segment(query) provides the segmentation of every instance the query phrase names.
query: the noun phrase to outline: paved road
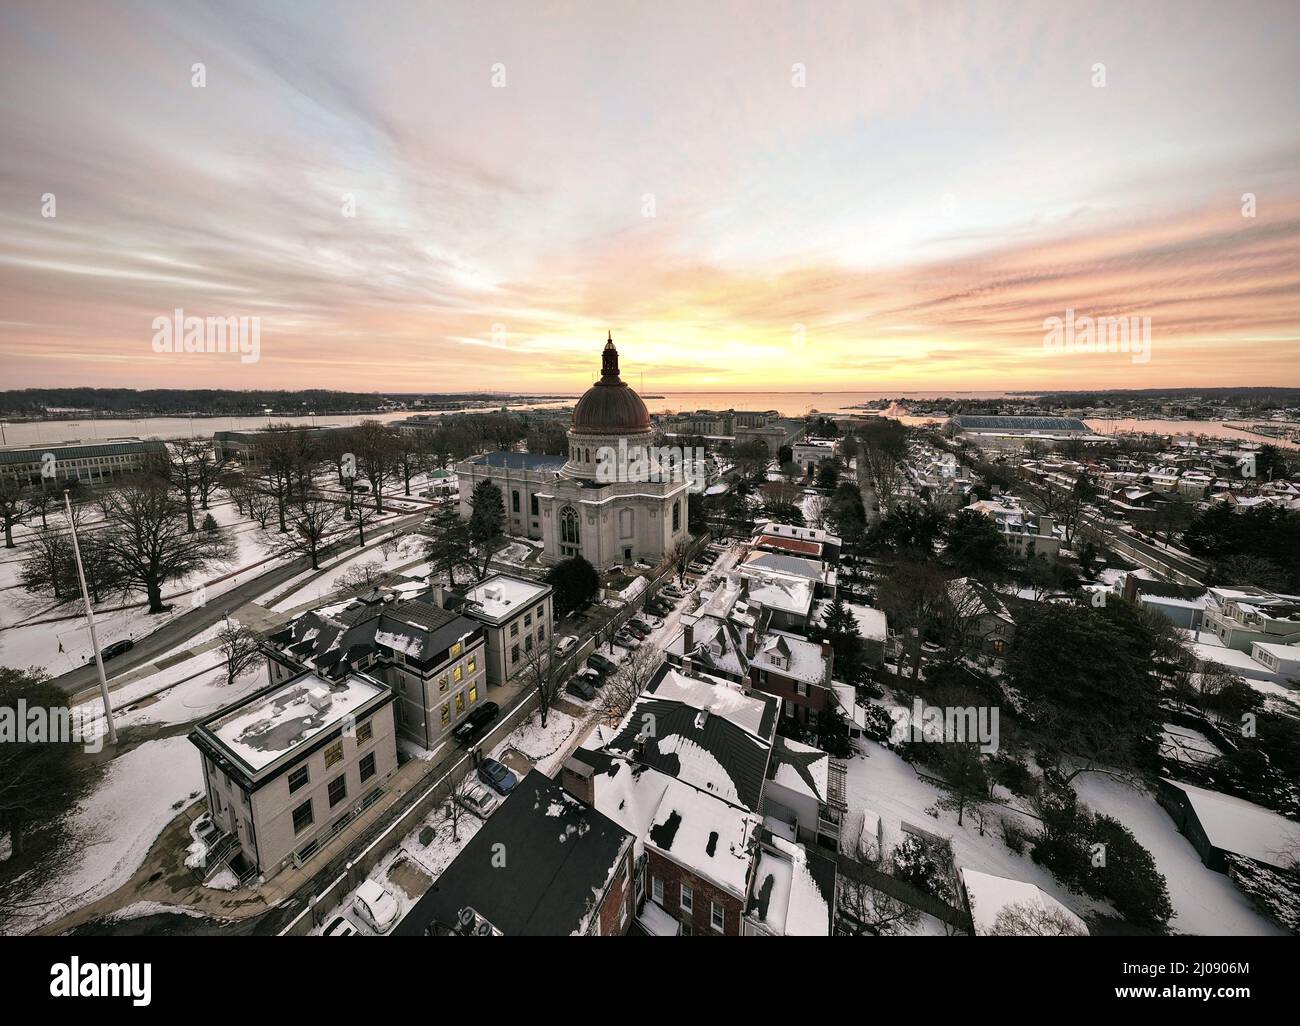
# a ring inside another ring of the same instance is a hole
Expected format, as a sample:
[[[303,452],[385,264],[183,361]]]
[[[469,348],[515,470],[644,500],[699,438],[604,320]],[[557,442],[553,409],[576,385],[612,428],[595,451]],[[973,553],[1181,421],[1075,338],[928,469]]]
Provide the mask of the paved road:
[[[130,651],[104,665],[110,681],[140,666],[147,664],[221,620],[225,615],[310,568],[310,561],[304,556],[272,569],[212,598],[204,605],[178,616],[138,641]],[[53,679],[53,683],[67,694],[75,694],[97,687],[98,677],[93,660],[89,663]],[[426,513],[421,512],[377,526],[381,532],[404,529],[424,521]],[[355,547],[355,536],[350,531],[345,537],[321,550],[322,559]],[[140,614],[142,620],[148,616],[142,606]]]
[[[1094,514],[1081,517],[1080,529],[1146,568],[1180,584],[1203,584],[1208,568],[1205,563],[1191,556],[1143,541],[1122,530],[1116,525]],[[1044,511],[1043,502],[1031,493],[1025,497],[1025,505],[1039,513]]]

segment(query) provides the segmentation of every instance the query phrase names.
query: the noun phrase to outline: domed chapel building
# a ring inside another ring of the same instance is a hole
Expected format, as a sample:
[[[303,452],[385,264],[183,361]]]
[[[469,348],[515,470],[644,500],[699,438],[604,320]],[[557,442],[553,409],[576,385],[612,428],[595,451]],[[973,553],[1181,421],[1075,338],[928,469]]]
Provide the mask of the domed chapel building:
[[[491,479],[502,490],[509,533],[544,542],[543,560],[552,564],[579,553],[600,570],[639,560],[657,563],[687,537],[688,474],[660,466],[651,447],[653,436],[649,413],[641,397],[620,377],[619,355],[610,335],[603,350],[601,376],[578,401],[568,433],[569,456],[498,451],[481,455],[458,464],[461,516],[470,516],[474,487],[483,479]]]

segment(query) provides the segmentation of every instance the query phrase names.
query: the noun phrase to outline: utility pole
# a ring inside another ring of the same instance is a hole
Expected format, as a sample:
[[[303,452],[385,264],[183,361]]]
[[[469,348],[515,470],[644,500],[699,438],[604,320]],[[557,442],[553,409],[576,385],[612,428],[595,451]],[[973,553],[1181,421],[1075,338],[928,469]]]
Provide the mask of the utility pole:
[[[108,687],[96,631],[93,609],[86,584],[76,528],[72,513],[69,490],[64,489],[65,505],[71,535],[81,591],[86,609],[87,618],[98,674],[107,728],[108,741],[112,745],[116,745],[117,739],[113,718]]]

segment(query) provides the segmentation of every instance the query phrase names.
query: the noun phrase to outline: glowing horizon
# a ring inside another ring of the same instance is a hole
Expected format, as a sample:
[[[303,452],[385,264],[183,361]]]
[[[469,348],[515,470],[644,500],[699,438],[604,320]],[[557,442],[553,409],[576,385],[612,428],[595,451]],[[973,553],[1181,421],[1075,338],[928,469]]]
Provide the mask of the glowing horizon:
[[[1300,81],[1293,51],[1300,11],[1283,1],[1234,10],[1205,2],[1140,5],[816,4],[478,4],[474,8],[266,4],[7,5],[0,14],[5,149],[0,154],[0,359],[7,387],[330,388],[362,392],[582,392],[595,378],[607,328],[619,346],[626,381],[648,392],[968,391],[1300,385],[1300,131],[1293,107]],[[260,317],[260,360],[153,352],[151,322],[179,308],[196,317]],[[1043,323],[1066,314],[1151,318],[1151,358],[1047,351]]]

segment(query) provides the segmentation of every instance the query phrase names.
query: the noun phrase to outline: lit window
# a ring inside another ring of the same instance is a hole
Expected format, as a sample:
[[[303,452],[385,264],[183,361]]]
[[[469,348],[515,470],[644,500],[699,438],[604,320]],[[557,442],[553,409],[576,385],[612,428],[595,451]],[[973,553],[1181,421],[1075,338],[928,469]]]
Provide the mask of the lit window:
[[[325,765],[327,769],[342,761],[343,757],[343,748],[342,741],[338,740],[324,750]]]
[[[476,656],[471,656],[467,661],[467,666],[466,668],[467,672],[473,674],[476,670]]]
[[[450,703],[444,703],[441,708],[441,725],[445,727],[450,723],[451,720]]]
[[[472,686],[468,692],[468,700],[471,705],[477,701],[477,686]]]
[[[453,677],[455,681],[459,683],[463,677],[463,668],[460,666],[456,666],[453,671]]]
[[[358,725],[356,731],[356,741],[358,745],[364,745],[372,739],[373,735],[373,724],[371,720],[367,719],[366,721]]]
[[[455,700],[457,713],[462,713],[465,709],[465,696],[463,691],[457,694]]]

